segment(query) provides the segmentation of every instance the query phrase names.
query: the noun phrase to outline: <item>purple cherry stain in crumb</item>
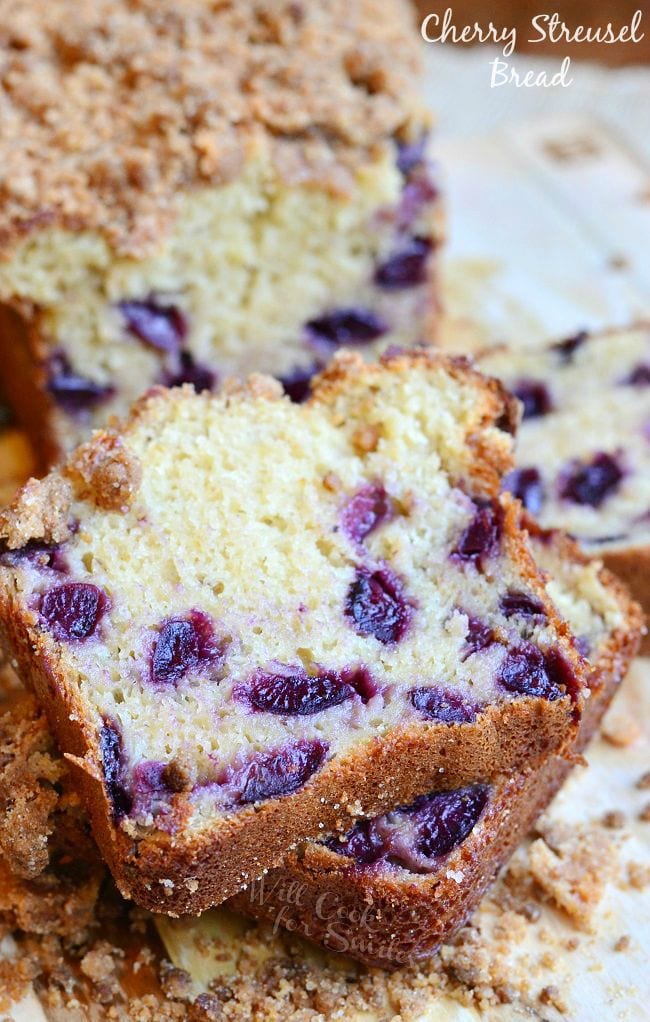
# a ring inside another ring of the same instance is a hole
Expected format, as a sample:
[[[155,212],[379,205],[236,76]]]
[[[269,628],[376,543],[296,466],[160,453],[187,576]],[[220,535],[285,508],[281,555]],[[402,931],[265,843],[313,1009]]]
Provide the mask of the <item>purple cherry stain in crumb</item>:
[[[198,670],[203,666],[219,663],[223,657],[223,649],[215,638],[213,624],[209,616],[194,609],[186,617],[175,617],[164,622],[153,646],[150,663],[150,680],[157,685],[175,685],[189,672]]]
[[[385,290],[398,290],[420,285],[426,281],[427,273],[427,262],[433,247],[432,239],[423,237],[415,237],[406,241],[402,247],[395,251],[383,262],[377,266],[374,276],[375,285]]]
[[[48,362],[48,374],[47,389],[58,406],[71,415],[79,414],[93,408],[107,400],[114,395],[115,390],[113,386],[96,382],[73,371],[66,355],[59,352],[52,355]]]
[[[371,483],[359,490],[347,503],[343,509],[341,516],[342,527],[344,532],[353,543],[359,544],[372,532],[382,524],[391,519],[393,515],[393,503],[382,484],[378,483]]]
[[[122,739],[121,733],[117,724],[109,719],[105,719],[100,732],[99,741],[100,751],[107,794],[112,807],[113,818],[117,820],[130,813],[134,802],[124,782],[124,763]]]
[[[48,569],[59,574],[68,574],[69,567],[62,545],[51,545],[36,541],[30,541],[24,546],[15,550],[5,550],[0,555],[0,563],[15,566],[25,561],[34,567],[40,569]]]
[[[650,385],[650,363],[641,363],[635,367],[623,381],[623,384],[641,387]]]
[[[178,365],[175,371],[167,372],[163,378],[164,385],[170,388],[181,386],[185,384],[191,384],[197,393],[213,390],[218,382],[218,375],[207,367],[196,362],[191,354],[185,350],[179,353]]]
[[[496,639],[492,628],[478,618],[472,615],[467,615],[468,623],[465,644],[461,654],[461,659],[463,662],[471,655],[484,649],[488,648],[495,643]]]
[[[255,711],[290,716],[304,716],[316,714],[358,696],[366,703],[378,691],[366,667],[350,668],[339,671],[320,669],[313,675],[308,674],[302,666],[278,665],[275,671],[256,671],[248,683],[235,687],[232,694]]]
[[[387,323],[372,310],[360,307],[350,307],[331,311],[311,320],[306,323],[306,331],[310,340],[331,350],[343,346],[369,344],[384,335],[388,329]]]
[[[233,794],[236,804],[243,805],[288,795],[298,791],[321,766],[327,753],[328,745],[318,740],[300,740],[271,751],[257,755],[242,766],[229,772],[226,784]]]
[[[420,138],[413,142],[406,143],[400,142],[397,143],[397,166],[399,170],[404,176],[408,176],[412,171],[423,163],[425,159],[425,154],[428,137],[427,134],[423,134]]]
[[[528,643],[523,643],[507,652],[499,669],[497,681],[505,690],[518,694],[544,698],[553,701],[563,697],[566,691],[574,699],[578,690],[578,683],[572,667],[561,653],[553,648],[543,653],[538,647]]]
[[[413,688],[409,693],[409,698],[414,709],[426,720],[433,720],[449,724],[474,722],[479,708],[457,693],[449,691],[437,686]]]
[[[405,597],[402,582],[390,569],[384,568],[374,571],[358,566],[355,579],[350,585],[346,598],[344,613],[358,634],[372,636],[385,645],[392,644],[402,639],[411,621],[413,607]]]
[[[544,488],[539,470],[534,467],[523,467],[512,471],[505,476],[503,482],[503,489],[519,499],[525,508],[533,514],[539,514],[544,502]]]
[[[624,476],[624,473],[617,458],[605,452],[597,452],[590,461],[571,463],[562,474],[559,483],[559,493],[562,498],[583,506],[600,507],[607,498],[617,491]]]
[[[39,606],[40,616],[47,627],[58,640],[83,640],[93,635],[99,622],[109,605],[108,599],[102,589],[91,583],[68,582],[49,589],[41,595]]]
[[[169,353],[178,352],[187,335],[188,329],[186,318],[174,304],[163,304],[153,297],[147,300],[125,300],[119,303],[118,307],[124,318],[128,331],[141,341],[157,350]]]
[[[310,383],[314,375],[320,371],[324,366],[320,363],[312,363],[311,366],[304,368],[297,367],[286,375],[279,378],[285,392],[294,403],[302,403],[310,396],[311,390]]]
[[[153,760],[140,762],[132,771],[132,805],[131,812],[133,816],[154,815],[168,813],[170,800],[174,792],[166,780],[168,769],[168,764]]]
[[[484,560],[497,552],[501,538],[503,522],[503,513],[499,503],[477,503],[477,509],[471,521],[463,531],[457,544],[451,555],[454,560],[464,562],[472,562],[481,568]]]
[[[518,591],[509,591],[500,598],[499,605],[502,612],[507,619],[516,615],[540,621],[545,620],[547,616],[546,611],[542,603],[538,598],[524,592]]]
[[[557,353],[560,360],[563,364],[571,363],[576,352],[584,343],[588,337],[588,331],[579,331],[579,332],[552,345],[552,349]]]
[[[512,393],[523,403],[523,421],[544,416],[553,410],[553,404],[548,388],[543,382],[530,379],[521,379],[512,388]]]

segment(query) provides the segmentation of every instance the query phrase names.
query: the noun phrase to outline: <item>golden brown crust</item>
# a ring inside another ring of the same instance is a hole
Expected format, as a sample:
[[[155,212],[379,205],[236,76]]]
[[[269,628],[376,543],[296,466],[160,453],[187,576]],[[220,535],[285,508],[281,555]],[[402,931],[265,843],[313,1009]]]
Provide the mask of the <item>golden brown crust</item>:
[[[267,145],[277,169],[288,178],[345,190],[356,168],[391,136],[420,133],[427,118],[415,97],[414,80],[419,70],[418,38],[406,0],[331,0],[316,4],[284,2],[270,6],[255,0],[214,4],[201,0],[137,0],[81,0],[71,17],[67,0],[34,0],[22,5],[3,0],[0,5],[0,43],[4,56],[0,77],[3,99],[0,138],[0,248],[7,251],[24,235],[55,224],[74,231],[86,228],[101,230],[119,252],[141,257],[169,225],[178,192],[199,185],[217,185],[234,176],[251,152]]]
[[[496,785],[482,819],[467,839],[446,857],[437,871],[429,876],[417,876],[400,871],[391,876],[353,867],[350,860],[320,844],[310,843],[285,857],[284,863],[232,899],[231,906],[249,915],[286,926],[333,950],[344,951],[370,965],[396,967],[433,953],[441,943],[449,941],[462,927],[495,876],[565,780],[573,763],[551,755],[538,769],[530,768]],[[599,578],[617,600],[625,617],[625,625],[608,636],[590,673],[590,692],[573,752],[580,753],[588,744],[638,649],[642,622],[641,610],[618,580],[603,568]],[[575,542],[559,532],[546,533],[560,557],[582,563],[588,562]],[[544,534],[528,516],[527,527],[538,537]]]

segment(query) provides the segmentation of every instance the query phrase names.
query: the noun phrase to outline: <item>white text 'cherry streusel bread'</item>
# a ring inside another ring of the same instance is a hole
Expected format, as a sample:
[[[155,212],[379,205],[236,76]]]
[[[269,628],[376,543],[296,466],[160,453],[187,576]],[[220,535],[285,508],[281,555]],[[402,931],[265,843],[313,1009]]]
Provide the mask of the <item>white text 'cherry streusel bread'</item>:
[[[447,943],[465,923],[493,879],[560,786],[573,765],[568,760],[552,756],[538,768],[529,768],[492,784],[477,784],[450,791],[435,791],[380,817],[356,823],[347,834],[305,844],[287,856],[281,867],[270,871],[234,898],[231,905],[249,915],[269,919],[326,946],[372,965],[394,968],[434,953],[442,943]],[[595,562],[590,562],[564,534],[542,532],[530,520],[535,560],[548,574],[547,589],[561,613],[567,618],[589,660],[589,694],[574,751],[584,750],[640,645],[642,612],[617,579]]]
[[[98,840],[123,892],[151,909],[195,913],[226,898],[273,864],[298,840],[339,829],[431,790],[480,781],[571,747],[581,714],[584,667],[569,629],[553,609],[519,523],[519,504],[499,494],[502,476],[511,466],[516,404],[499,385],[465,364],[421,351],[388,356],[375,366],[350,353],[335,358],[306,404],[293,404],[274,381],[261,376],[213,395],[162,389],[141,399],[122,428],[97,434],[43,481],[30,481],[0,519],[5,548],[0,569],[0,620],[20,672],[45,706],[63,750],[75,758]]]
[[[280,377],[296,400],[304,396],[309,378],[341,344],[373,352],[389,343],[413,345],[429,336],[437,313],[434,280],[435,252],[441,236],[440,202],[424,152],[429,116],[417,96],[420,41],[408,0],[326,0],[312,3],[186,0],[78,0],[72,17],[69,0],[0,1],[0,381],[45,461],[57,458],[156,383],[211,389],[226,375],[260,371]]]
[[[505,484],[546,527],[561,527],[579,540],[588,554],[602,558],[608,567],[623,579],[648,613],[650,609],[650,324],[590,336],[583,332],[540,351],[514,352],[503,348],[487,353],[480,361],[481,368],[500,377],[524,404],[523,421],[518,434],[516,457],[518,466]]]

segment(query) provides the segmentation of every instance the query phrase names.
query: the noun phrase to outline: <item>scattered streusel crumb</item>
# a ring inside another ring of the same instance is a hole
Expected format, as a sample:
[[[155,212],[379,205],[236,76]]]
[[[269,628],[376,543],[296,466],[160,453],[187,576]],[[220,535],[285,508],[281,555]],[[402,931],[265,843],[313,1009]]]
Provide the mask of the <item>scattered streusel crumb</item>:
[[[644,790],[650,789],[650,770],[642,774],[636,783],[636,787],[639,789]]]
[[[631,938],[629,934],[624,934],[614,943],[614,950],[617,952],[624,952],[628,951],[631,946]]]
[[[632,862],[628,864],[628,879],[629,883],[634,889],[641,890],[645,889],[650,883],[650,865]]]
[[[606,719],[602,727],[602,737],[610,744],[619,748],[626,748],[638,741],[641,735],[641,729],[639,724],[630,716],[618,714],[619,715],[609,715]]]
[[[573,921],[581,929],[591,928],[593,914],[602,896],[606,882],[612,876],[617,858],[615,845],[599,828],[561,835],[560,841],[555,834],[548,833],[545,839],[541,838],[533,842],[529,851],[529,862],[531,875],[543,890]]]
[[[625,826],[626,818],[623,812],[619,810],[611,810],[604,814],[602,821],[604,826],[609,829],[620,829]]]
[[[553,1007],[562,1014],[568,1010],[566,1004],[562,998],[559,988],[554,985],[550,985],[543,988],[540,993],[539,998],[542,1004]]]

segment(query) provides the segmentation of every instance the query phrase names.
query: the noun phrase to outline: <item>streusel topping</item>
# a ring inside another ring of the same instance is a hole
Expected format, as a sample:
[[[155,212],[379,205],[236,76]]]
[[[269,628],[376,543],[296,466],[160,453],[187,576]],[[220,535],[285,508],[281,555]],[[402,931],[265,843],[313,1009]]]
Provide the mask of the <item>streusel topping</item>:
[[[352,171],[389,136],[415,137],[421,129],[423,116],[413,90],[418,64],[418,38],[405,0],[331,0],[267,3],[257,0],[73,0],[0,0],[0,250],[7,252],[19,237],[44,225],[100,229],[120,253],[141,256],[154,244],[173,215],[175,193],[195,186],[218,184],[233,177],[244,159],[267,141],[276,165],[289,180],[312,180],[345,192]]]

